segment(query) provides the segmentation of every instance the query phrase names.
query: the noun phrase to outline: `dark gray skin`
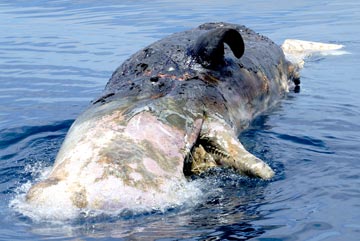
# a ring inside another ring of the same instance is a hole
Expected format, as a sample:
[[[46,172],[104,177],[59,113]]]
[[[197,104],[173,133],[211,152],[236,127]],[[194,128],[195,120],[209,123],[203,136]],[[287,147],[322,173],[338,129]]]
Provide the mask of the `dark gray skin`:
[[[169,180],[184,181],[187,175],[198,174],[214,166],[222,166],[234,168],[239,174],[266,179],[270,179],[275,174],[268,165],[258,158],[247,152],[238,139],[239,133],[246,128],[254,117],[276,103],[291,87],[299,84],[295,67],[285,59],[282,49],[268,38],[258,34],[244,26],[225,23],[208,23],[188,31],[174,34],[154,43],[130,57],[114,72],[104,91],[74,123],[69,132],[57,157],[53,170],[46,179],[33,186],[27,194],[27,200],[30,204],[47,207],[55,204],[47,197],[59,192],[64,193],[59,205],[80,208],[104,209],[129,205],[134,198],[142,204],[156,205],[155,197],[164,201],[172,192],[168,185]]]
[[[235,128],[237,134],[247,126],[252,118],[274,104],[287,91],[288,85],[298,88],[299,82],[298,73],[294,71],[295,67],[285,59],[282,49],[268,38],[258,34],[244,26],[225,23],[208,23],[191,30],[174,34],[159,41],[136,53],[116,70],[109,81],[102,97],[94,101],[95,105],[109,102],[120,97],[134,97],[138,100],[145,99],[140,105],[147,105],[151,102],[156,113],[166,111],[169,100],[175,100],[179,113],[189,110],[198,113],[204,112],[204,116],[216,114],[220,114],[222,118],[231,128]],[[199,141],[206,152],[210,151],[203,139]],[[193,174],[191,167],[185,165],[185,174]],[[244,171],[248,176],[258,176],[251,172]],[[225,151],[219,146],[215,144],[215,149]],[[166,116],[158,116],[161,120],[167,120]],[[247,110],[244,117],[244,109]],[[189,161],[205,161],[203,160],[195,160]],[[179,128],[186,128],[184,125]]]
[[[249,119],[245,118],[233,117],[231,112],[236,112],[245,105],[251,105],[255,107],[252,111],[254,116],[266,109],[285,94],[280,82],[282,79],[293,80],[298,86],[299,78],[292,78],[297,75],[292,70],[294,66],[285,59],[282,49],[269,39],[252,31],[244,26],[224,23],[208,23],[188,31],[174,34],[159,41],[134,54],[131,58],[125,61],[113,74],[106,86],[103,96],[93,102],[94,106],[120,98],[136,97],[137,100],[146,99],[151,102],[155,99],[161,99],[165,104],[167,99],[180,99],[179,103],[186,102],[187,109],[203,109],[204,113],[214,110],[218,111],[228,124],[241,130],[248,125]],[[241,102],[237,101],[241,97]]]

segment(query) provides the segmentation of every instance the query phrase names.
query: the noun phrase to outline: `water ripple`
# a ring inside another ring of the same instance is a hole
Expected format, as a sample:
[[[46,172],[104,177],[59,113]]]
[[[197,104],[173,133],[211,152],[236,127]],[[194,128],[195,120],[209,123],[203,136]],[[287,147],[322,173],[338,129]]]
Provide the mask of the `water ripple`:
[[[118,1],[114,0],[94,1],[47,0],[31,1],[3,0],[0,4],[1,29],[0,48],[0,165],[0,240],[7,240],[72,239],[91,240],[95,239],[192,240],[251,239],[264,240],[324,240],[328,239],[353,240],[359,236],[359,164],[360,122],[359,83],[356,65],[359,61],[359,4],[356,0],[332,1],[293,1],[277,0],[276,4],[261,0],[249,1],[203,1]],[[286,38],[295,38],[344,44],[350,55],[315,58],[307,63],[302,71],[302,88],[299,94],[290,93],[286,100],[269,112],[255,120],[250,130],[241,135],[241,139],[248,150],[267,162],[276,170],[276,177],[268,183],[239,177],[232,172],[215,172],[211,178],[203,177],[193,182],[204,191],[198,202],[160,212],[137,214],[126,212],[116,216],[106,215],[85,215],[74,222],[53,224],[35,223],[7,206],[25,183],[35,181],[46,167],[51,166],[67,130],[74,119],[103,88],[114,69],[131,54],[154,41],[168,34],[190,28],[207,21],[226,21],[244,24],[280,43]]]
[[[325,148],[325,143],[321,140],[309,137],[310,136],[297,136],[285,134],[276,134],[277,137],[283,140],[290,141],[297,144],[304,145],[314,146],[323,148],[324,146]]]
[[[27,126],[15,128],[7,129],[0,130],[0,148],[4,148],[4,149],[9,146],[11,146],[18,143],[26,138],[36,136],[43,133],[48,134],[46,133],[56,132],[60,130],[65,131],[69,128],[73,121],[74,120],[68,120],[66,121],[59,122],[51,125],[39,126]]]

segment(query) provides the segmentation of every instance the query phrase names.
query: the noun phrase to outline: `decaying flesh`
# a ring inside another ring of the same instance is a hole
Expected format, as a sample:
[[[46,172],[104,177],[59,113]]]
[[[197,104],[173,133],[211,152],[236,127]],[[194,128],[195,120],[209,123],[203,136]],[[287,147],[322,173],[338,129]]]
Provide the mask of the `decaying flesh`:
[[[57,156],[53,169],[46,178],[32,187],[27,194],[27,202],[33,205],[102,209],[133,205],[134,201],[140,205],[155,205],[161,202],[171,202],[176,189],[181,187],[186,180],[186,175],[199,174],[214,166],[233,167],[239,174],[266,179],[273,177],[274,172],[267,164],[247,151],[238,139],[239,133],[247,127],[252,119],[275,103],[292,87],[299,84],[297,68],[285,59],[282,49],[269,39],[241,25],[221,23],[209,23],[185,32],[174,34],[155,43],[136,53],[121,65],[113,74],[101,96],[93,101],[89,107],[73,124]]]

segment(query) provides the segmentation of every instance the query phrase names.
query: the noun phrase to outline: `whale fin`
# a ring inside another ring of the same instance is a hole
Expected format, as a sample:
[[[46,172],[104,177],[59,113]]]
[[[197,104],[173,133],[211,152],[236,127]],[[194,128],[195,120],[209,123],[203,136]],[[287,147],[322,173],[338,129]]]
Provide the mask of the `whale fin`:
[[[199,174],[215,166],[221,166],[233,168],[242,175],[264,179],[269,179],[273,177],[275,173],[265,162],[247,151],[237,138],[233,135],[233,131],[229,128],[218,123],[209,123],[203,125],[203,129],[195,145],[192,150],[190,157],[191,169],[190,173]]]
[[[191,49],[192,54],[203,67],[207,68],[211,68],[216,66],[222,63],[224,59],[224,43],[228,44],[236,58],[240,58],[244,54],[245,48],[243,39],[238,31],[234,29],[228,28],[218,28],[213,30],[212,30],[205,33],[198,38],[192,50]]]
[[[337,44],[330,44],[318,42],[307,41],[292,39],[286,39],[281,46],[287,60],[294,64],[298,66],[298,68],[303,68],[305,62],[303,61],[307,58],[315,54],[328,55],[337,55],[348,54],[348,52],[341,50],[344,46]]]

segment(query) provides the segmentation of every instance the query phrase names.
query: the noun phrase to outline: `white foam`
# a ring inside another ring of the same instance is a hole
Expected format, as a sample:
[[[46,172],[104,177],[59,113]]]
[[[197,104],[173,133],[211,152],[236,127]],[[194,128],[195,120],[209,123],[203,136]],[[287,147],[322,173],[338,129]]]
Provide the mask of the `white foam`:
[[[50,205],[37,205],[29,204],[26,200],[26,194],[32,185],[34,183],[28,182],[20,186],[16,191],[17,193],[10,203],[10,207],[17,212],[29,218],[35,222],[47,222],[54,223],[74,220],[80,217],[92,217],[105,214],[111,216],[116,216],[120,215],[124,212],[131,212],[135,214],[147,213],[154,211],[165,212],[169,209],[184,206],[193,206],[203,201],[204,195],[199,185],[202,185],[198,182],[189,182],[185,180],[183,182],[168,184],[168,190],[163,190],[162,195],[167,194],[166,198],[160,198],[156,197],[151,205],[147,205],[146,203],[133,201],[132,205],[120,207],[116,206],[108,206],[108,209],[97,210],[87,209],[80,209],[55,200],[56,196],[53,197],[55,202]],[[44,168],[43,172],[48,172],[48,170]]]
[[[45,179],[53,168],[45,166],[43,162],[39,161],[34,163],[36,164],[26,166],[24,171],[34,177],[36,179],[32,182],[28,181],[20,186],[15,190],[16,194],[9,204],[10,207],[17,212],[22,214],[28,217],[34,221],[38,222],[46,220],[52,220],[54,221],[58,219],[62,220],[76,217],[77,213],[73,210],[65,209],[62,207],[56,205],[50,208],[45,208],[37,206],[31,205],[26,201],[26,194],[34,183],[38,182]]]
[[[10,207],[14,209],[16,212],[20,213],[25,216],[29,217],[31,219],[36,222],[50,221],[51,222],[58,221],[62,221],[76,218],[80,214],[80,210],[72,209],[65,208],[61,206],[52,206],[51,208],[47,207],[36,206],[29,204],[26,200],[26,193],[21,193],[16,196],[10,203]]]
[[[323,51],[318,54],[325,56],[331,55],[329,56],[336,56],[350,54],[350,52],[343,50],[330,50],[328,51]]]

